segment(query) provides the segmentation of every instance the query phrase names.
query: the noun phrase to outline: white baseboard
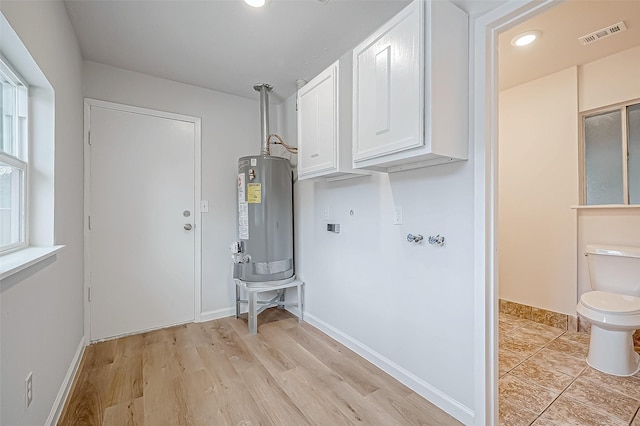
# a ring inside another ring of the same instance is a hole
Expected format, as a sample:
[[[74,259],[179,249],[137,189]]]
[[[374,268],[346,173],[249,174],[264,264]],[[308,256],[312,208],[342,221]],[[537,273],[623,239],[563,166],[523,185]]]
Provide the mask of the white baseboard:
[[[296,306],[288,306],[290,307],[285,307],[286,310],[294,315],[299,318],[300,317],[298,307]],[[306,321],[306,316],[305,319]],[[318,328],[320,327],[315,327]]]
[[[80,364],[85,347],[85,336],[81,337],[80,342],[57,395],[45,424],[48,426],[55,426],[58,422],[63,408],[68,396],[74,379]]]
[[[342,344],[387,373],[447,413],[466,425],[473,424],[474,418],[474,411],[447,395],[398,365],[351,337],[309,313],[305,312],[304,317],[305,322],[320,330]]]
[[[225,308],[216,310],[202,312],[198,322],[204,322],[231,316],[235,316],[236,312],[234,307]]]

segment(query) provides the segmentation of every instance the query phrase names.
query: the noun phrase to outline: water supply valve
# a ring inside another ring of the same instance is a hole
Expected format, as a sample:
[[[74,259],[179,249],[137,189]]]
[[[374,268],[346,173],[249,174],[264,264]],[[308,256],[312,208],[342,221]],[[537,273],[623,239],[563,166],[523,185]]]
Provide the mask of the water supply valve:
[[[233,241],[230,246],[229,248],[232,254],[236,254],[241,253],[242,249],[242,243],[239,241]]]
[[[416,243],[420,243],[423,239],[424,238],[422,235],[418,234],[414,235],[412,234],[408,234],[407,237],[407,241],[411,243],[411,242]]]
[[[242,241],[233,241],[230,246],[230,250],[232,254],[232,258],[235,264],[249,263],[251,258],[249,255],[243,253],[243,249],[244,249]]]
[[[443,236],[437,235],[435,236],[429,236],[428,240],[429,244],[433,245],[437,245],[440,246],[444,245],[445,239]]]

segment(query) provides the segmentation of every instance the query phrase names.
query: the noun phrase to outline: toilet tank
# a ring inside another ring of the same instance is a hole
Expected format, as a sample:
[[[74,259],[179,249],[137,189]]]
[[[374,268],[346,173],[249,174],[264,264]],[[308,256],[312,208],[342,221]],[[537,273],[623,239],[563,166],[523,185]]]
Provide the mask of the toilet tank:
[[[640,247],[615,246],[601,245],[588,245],[586,248],[591,286],[593,290],[598,290],[640,297]]]

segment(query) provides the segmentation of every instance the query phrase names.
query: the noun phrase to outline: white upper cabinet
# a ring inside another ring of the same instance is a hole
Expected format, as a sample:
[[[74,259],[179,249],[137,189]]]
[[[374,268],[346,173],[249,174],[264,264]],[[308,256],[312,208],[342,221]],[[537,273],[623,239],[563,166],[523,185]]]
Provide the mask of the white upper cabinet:
[[[363,174],[361,170],[353,170],[351,158],[351,121],[350,117],[351,109],[351,54],[349,53],[310,81],[298,91],[298,178],[303,179],[319,177],[340,178],[355,176]]]
[[[391,172],[467,159],[468,145],[468,15],[447,1],[434,1],[414,0],[411,4],[353,50],[353,167]]]
[[[336,62],[304,86],[298,92],[298,175],[299,179],[314,177],[334,172],[337,166],[338,122],[338,107],[337,100],[339,63]]]

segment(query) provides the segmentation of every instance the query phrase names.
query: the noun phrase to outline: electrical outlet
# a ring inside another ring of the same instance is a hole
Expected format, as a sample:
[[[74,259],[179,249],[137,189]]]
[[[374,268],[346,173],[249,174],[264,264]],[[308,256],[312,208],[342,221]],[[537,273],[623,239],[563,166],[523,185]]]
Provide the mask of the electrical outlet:
[[[400,206],[396,206],[394,212],[394,219],[393,221],[394,225],[401,225],[403,221],[403,214],[402,207]]]
[[[324,209],[324,220],[327,221],[329,220],[329,209],[328,207]]]
[[[25,380],[25,400],[26,408],[28,408],[32,401],[33,397],[33,387],[32,376],[33,376],[32,372],[30,372]]]

